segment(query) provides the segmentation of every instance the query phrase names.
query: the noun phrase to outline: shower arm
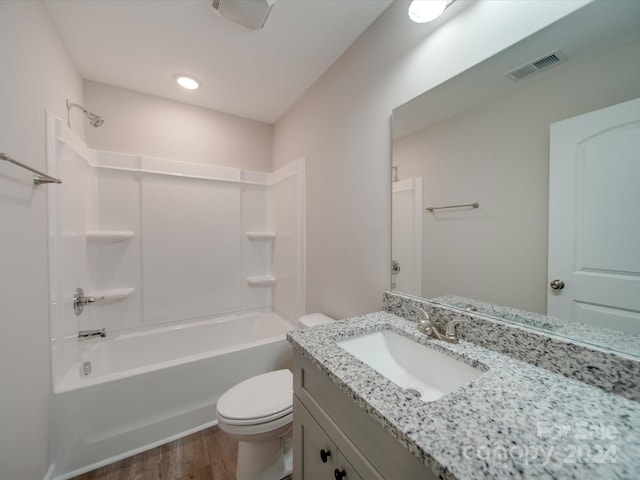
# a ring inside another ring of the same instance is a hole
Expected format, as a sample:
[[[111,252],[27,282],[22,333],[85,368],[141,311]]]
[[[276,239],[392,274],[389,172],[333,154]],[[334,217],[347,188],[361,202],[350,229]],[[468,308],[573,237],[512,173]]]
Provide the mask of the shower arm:
[[[75,107],[81,110],[82,112],[86,114],[89,113],[85,108],[80,105],[76,103],[70,102],[67,98],[66,103],[67,109],[69,110],[73,107]]]

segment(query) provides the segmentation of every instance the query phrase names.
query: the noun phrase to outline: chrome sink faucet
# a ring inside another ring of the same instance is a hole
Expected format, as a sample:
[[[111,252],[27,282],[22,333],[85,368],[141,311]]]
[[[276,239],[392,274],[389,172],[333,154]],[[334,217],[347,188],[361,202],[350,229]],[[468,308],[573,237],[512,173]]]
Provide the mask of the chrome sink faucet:
[[[458,324],[466,322],[466,320],[451,320],[447,323],[446,328],[444,333],[433,323],[428,313],[421,308],[414,305],[410,306],[421,313],[423,318],[418,321],[418,330],[426,335],[427,337],[436,339],[451,343],[460,343],[456,333],[456,327]]]
[[[83,330],[79,331],[78,336],[78,340],[80,341],[89,339],[94,337],[98,337],[98,336],[103,338],[107,336],[105,328],[101,328],[103,329],[89,330]]]

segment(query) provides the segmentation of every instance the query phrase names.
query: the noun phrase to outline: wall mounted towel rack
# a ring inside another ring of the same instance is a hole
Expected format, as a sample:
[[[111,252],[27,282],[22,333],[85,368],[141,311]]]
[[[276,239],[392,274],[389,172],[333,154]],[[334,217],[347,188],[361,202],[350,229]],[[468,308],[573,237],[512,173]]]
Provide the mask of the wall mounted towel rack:
[[[58,179],[41,172],[26,165],[16,160],[4,153],[0,153],[0,160],[4,160],[7,161],[34,173],[33,180],[34,184],[38,185],[40,184],[55,183],[59,184],[63,182]]]
[[[437,207],[429,207],[424,210],[426,210],[432,212],[435,210],[446,209],[455,208],[470,207],[474,208],[474,209],[479,207],[479,203],[477,202],[473,202],[475,203],[469,204],[456,205]]]

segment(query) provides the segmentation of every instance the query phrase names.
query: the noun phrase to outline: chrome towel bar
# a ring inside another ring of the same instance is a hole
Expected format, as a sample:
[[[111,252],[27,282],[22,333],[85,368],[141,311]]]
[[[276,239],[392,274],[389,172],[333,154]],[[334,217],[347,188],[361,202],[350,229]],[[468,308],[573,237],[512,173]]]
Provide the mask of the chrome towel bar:
[[[3,160],[7,161],[34,173],[33,180],[34,184],[38,185],[40,184],[55,183],[59,184],[63,182],[62,181],[32,168],[26,165],[21,163],[4,153],[0,153],[0,160]]]
[[[426,210],[432,212],[435,210],[443,209],[456,208],[467,207],[478,208],[480,203],[476,202],[471,204],[455,205],[450,206],[434,207],[429,207],[424,210]]]

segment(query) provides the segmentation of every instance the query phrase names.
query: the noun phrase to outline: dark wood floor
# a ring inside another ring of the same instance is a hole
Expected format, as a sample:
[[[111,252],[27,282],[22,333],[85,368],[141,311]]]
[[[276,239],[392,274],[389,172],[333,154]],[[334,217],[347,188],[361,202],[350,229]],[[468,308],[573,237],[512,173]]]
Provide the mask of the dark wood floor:
[[[235,480],[237,453],[237,442],[231,439],[216,426],[173,442],[76,477],[72,480]]]

